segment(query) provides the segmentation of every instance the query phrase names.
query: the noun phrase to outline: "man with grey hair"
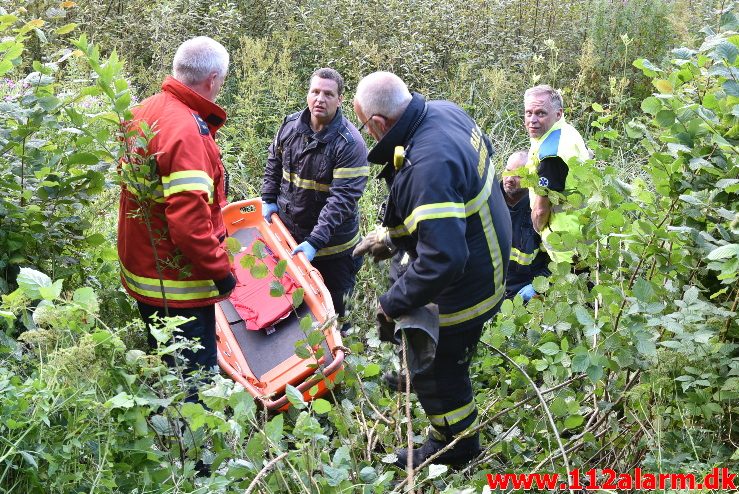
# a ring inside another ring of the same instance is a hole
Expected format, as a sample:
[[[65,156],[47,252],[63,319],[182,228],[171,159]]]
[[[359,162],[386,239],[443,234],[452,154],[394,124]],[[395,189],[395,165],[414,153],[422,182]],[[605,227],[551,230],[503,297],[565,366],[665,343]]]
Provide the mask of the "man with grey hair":
[[[524,123],[530,138],[530,145],[527,167],[529,173],[538,175],[537,187],[530,188],[531,215],[534,228],[541,236],[543,245],[553,261],[572,263],[574,254],[572,244],[580,235],[580,227],[577,215],[564,212],[561,204],[553,204],[550,198],[552,193],[564,193],[569,172],[568,161],[572,159],[587,160],[590,156],[584,141],[578,131],[566,122],[563,116],[563,101],[559,92],[547,85],[540,85],[528,89],[524,95]],[[565,240],[568,246],[551,244],[550,238],[551,232],[556,232],[559,238]]]
[[[350,325],[346,319],[346,302],[353,289],[362,258],[354,259],[350,253],[359,240],[359,212],[358,201],[364,191],[369,173],[366,145],[354,125],[345,118],[340,107],[343,100],[344,82],[339,72],[331,68],[320,68],[310,76],[306,108],[285,118],[269,150],[262,188],[263,214],[268,223],[276,212],[299,244],[292,254],[302,253],[320,273],[331,295],[342,333],[346,334]]]
[[[146,149],[139,150],[141,160],[123,163],[118,232],[118,248],[123,286],[137,302],[141,316],[149,326],[155,321],[155,316],[182,316],[191,320],[178,327],[185,338],[198,341],[203,348],[183,350],[184,369],[187,374],[199,369],[211,370],[217,367],[214,303],[227,297],[236,284],[224,243],[226,232],[220,209],[226,204],[225,174],[215,136],[217,130],[225,123],[225,111],[214,102],[223,84],[228,69],[229,57],[223,45],[207,37],[198,37],[186,41],[178,48],[173,61],[173,77],[165,78],[161,92],[144,100],[133,112],[132,128],[149,127],[154,133]],[[187,401],[197,401],[197,390],[190,388]],[[158,341],[149,333],[149,343],[154,348]],[[164,358],[169,366],[175,365],[174,359]]]
[[[428,440],[411,454],[404,448],[396,450],[398,467],[417,465],[449,445],[457,437],[459,441],[436,458],[435,462],[457,465],[471,461],[480,451],[476,408],[469,372],[469,367],[485,323],[498,311],[505,292],[504,282],[510,253],[511,237],[510,218],[491,161],[493,151],[489,139],[462,109],[449,101],[428,101],[419,93],[410,93],[405,83],[396,75],[389,72],[374,72],[360,81],[354,100],[355,113],[378,143],[369,152],[368,161],[385,165],[380,175],[387,181],[389,191],[382,222],[387,234],[379,235],[389,256],[396,248],[408,254],[408,262],[387,291],[379,297],[378,318],[384,326],[429,304],[438,306],[438,340],[433,361],[428,367],[411,373],[412,386],[431,424]],[[356,253],[370,252],[378,259],[376,246],[365,244]]]

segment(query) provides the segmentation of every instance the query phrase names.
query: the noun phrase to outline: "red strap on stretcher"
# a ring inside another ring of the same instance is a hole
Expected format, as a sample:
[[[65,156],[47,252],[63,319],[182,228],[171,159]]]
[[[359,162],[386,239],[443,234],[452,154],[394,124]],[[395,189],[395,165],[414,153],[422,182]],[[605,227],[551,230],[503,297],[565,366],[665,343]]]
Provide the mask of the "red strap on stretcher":
[[[278,280],[274,275],[274,270],[279,261],[276,255],[266,248],[267,255],[261,259],[257,259],[255,263],[264,263],[268,269],[268,275],[260,279],[253,278],[249,269],[245,269],[241,264],[241,258],[252,252],[253,243],[234,257],[235,274],[237,279],[237,284],[229,299],[245,323],[247,330],[257,330],[270,327],[289,315],[292,309],[292,299],[291,294],[300,286],[286,273]],[[278,297],[270,296],[270,284],[275,281],[279,281],[285,289],[285,294]],[[260,237],[253,241],[265,243]]]

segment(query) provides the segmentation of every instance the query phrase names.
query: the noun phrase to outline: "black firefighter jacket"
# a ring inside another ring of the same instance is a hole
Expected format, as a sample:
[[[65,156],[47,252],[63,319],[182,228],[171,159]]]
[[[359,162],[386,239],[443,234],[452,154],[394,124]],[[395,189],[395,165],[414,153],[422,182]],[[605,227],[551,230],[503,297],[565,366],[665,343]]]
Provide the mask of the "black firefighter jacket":
[[[531,218],[531,211],[528,192],[513,206],[508,206],[512,224],[512,243],[510,261],[506,283],[506,298],[513,298],[521,288],[531,283],[536,276],[548,276],[552,273],[548,270],[549,257],[545,250],[541,248],[541,238],[534,228]]]
[[[318,250],[316,257],[324,259],[338,255],[345,255],[359,242],[359,222],[358,201],[364,190],[369,172],[366,146],[358,131],[338,110],[332,122],[318,134],[310,128],[310,111],[306,109],[286,117],[269,149],[262,190],[262,199],[266,202],[277,203],[280,217],[298,243],[306,240]]]
[[[375,163],[387,163],[380,176],[386,178],[390,189],[383,223],[388,227],[394,244],[409,253],[412,260],[407,269],[379,300],[387,316],[395,318],[430,302],[438,304],[441,332],[461,330],[490,318],[504,296],[506,272],[510,255],[511,231],[510,217],[491,163],[492,145],[476,124],[461,108],[448,101],[427,101],[420,95],[414,92],[411,102],[399,120],[370,152],[368,159]],[[405,157],[402,167],[396,171],[393,162],[396,145],[405,147]]]

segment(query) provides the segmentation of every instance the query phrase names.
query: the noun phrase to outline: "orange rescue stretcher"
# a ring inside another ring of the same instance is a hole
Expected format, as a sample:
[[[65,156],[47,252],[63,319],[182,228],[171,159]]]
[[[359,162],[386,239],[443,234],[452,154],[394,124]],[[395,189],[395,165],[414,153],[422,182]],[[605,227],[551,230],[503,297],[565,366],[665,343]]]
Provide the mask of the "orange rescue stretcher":
[[[327,392],[326,382],[335,380],[337,372],[342,369],[345,354],[335,316],[332,300],[319,272],[310,264],[302,253],[293,257],[291,253],[297,244],[276,214],[270,224],[263,219],[261,199],[234,202],[224,208],[223,216],[229,236],[238,240],[242,246],[242,253],[251,253],[254,242],[262,242],[268,255],[265,261],[287,260],[286,274],[279,280],[287,292],[282,297],[291,306],[274,321],[269,306],[269,284],[275,280],[272,267],[267,261],[270,275],[257,281],[239,268],[239,255],[235,255],[238,283],[230,297],[216,305],[216,335],[219,366],[233,379],[241,384],[268,409],[284,411],[290,404],[285,393],[287,383],[296,387],[307,401],[323,395]],[[313,353],[322,347],[324,351],[316,363],[316,358],[303,359],[295,354],[295,343],[307,337],[298,322],[308,314],[314,323],[324,327],[324,340],[313,348]],[[298,287],[304,288],[303,303],[293,310],[290,293]],[[309,390],[315,385],[319,391],[311,396]]]

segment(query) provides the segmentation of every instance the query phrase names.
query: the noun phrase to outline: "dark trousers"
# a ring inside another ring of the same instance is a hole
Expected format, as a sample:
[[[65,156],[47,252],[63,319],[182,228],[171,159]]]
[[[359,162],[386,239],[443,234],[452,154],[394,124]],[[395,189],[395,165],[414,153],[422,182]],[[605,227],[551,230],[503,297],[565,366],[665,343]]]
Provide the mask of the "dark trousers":
[[[213,370],[217,365],[217,356],[215,332],[215,305],[209,305],[204,307],[190,308],[168,308],[169,316],[180,316],[194,319],[179,326],[180,334],[189,340],[198,339],[203,348],[196,351],[189,349],[183,350],[181,354],[186,360],[184,364],[185,374],[189,375],[193,371],[198,369]],[[164,317],[164,311],[162,307],[152,306],[138,301],[138,309],[148,329],[153,322],[151,318],[156,314],[160,317]],[[156,348],[157,342],[149,330],[148,341],[150,348]],[[172,355],[167,355],[163,359],[168,366],[173,367],[175,363]]]
[[[363,260],[362,256],[355,258],[348,254],[327,259],[316,258],[311,264],[319,271],[332,298],[333,304],[337,315],[341,318],[345,316],[347,311],[346,302],[352,293],[356,282],[356,276],[362,264]]]
[[[470,365],[482,333],[483,323],[471,325],[463,331],[445,332],[445,328],[440,328],[439,340],[434,361],[428,369],[412,377],[413,388],[433,427],[432,434],[438,439],[449,441],[456,435],[470,428],[475,423],[478,413],[475,404],[469,372]]]

